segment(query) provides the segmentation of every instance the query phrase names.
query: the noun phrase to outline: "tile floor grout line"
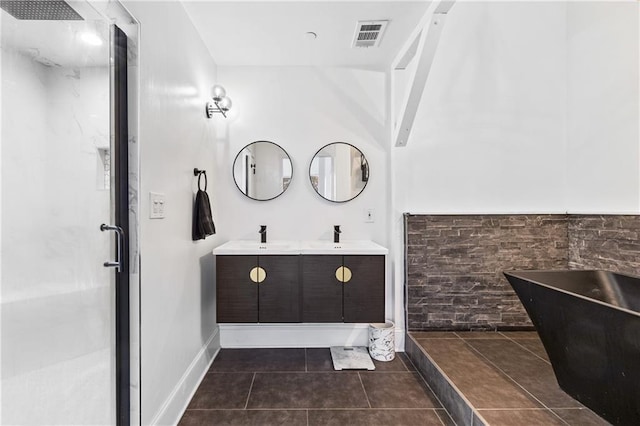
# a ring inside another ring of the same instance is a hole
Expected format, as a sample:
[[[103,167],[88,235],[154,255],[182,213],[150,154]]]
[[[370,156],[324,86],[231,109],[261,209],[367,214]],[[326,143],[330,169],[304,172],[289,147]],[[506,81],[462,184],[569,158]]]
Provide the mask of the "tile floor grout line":
[[[568,425],[568,423],[561,418],[539,399],[519,383],[496,364],[493,362],[478,350],[471,345],[465,341],[464,343],[470,348],[477,353],[483,358],[497,369],[501,373],[514,383],[520,388],[527,394],[531,396],[534,400],[538,402],[542,407],[550,412],[562,422]]]
[[[484,408],[482,409],[477,409],[480,416],[482,411],[504,411],[502,412],[511,411],[533,411],[550,412],[551,415],[560,420],[561,423],[571,426],[571,425],[552,409],[548,408],[498,408],[494,409],[488,408]]]
[[[304,410],[306,411],[306,414],[307,426],[309,426],[309,409]]]
[[[369,372],[373,374],[388,373],[406,373],[403,371],[371,371],[363,369],[351,369],[347,370],[312,370],[307,373],[314,373],[335,374],[337,375],[342,374],[351,374],[362,371],[363,372]],[[304,370],[279,371],[261,370],[259,371],[255,371],[256,373],[267,374],[302,374],[306,373]],[[251,371],[238,371],[236,372],[227,372],[230,373],[251,373]]]
[[[253,375],[247,398],[245,405],[244,410],[247,410],[248,404],[252,390],[256,375],[258,373],[254,372]]]
[[[296,370],[262,370],[248,371],[244,370],[232,371],[224,371],[212,373],[206,373],[209,374],[219,374],[240,373],[259,373],[266,374],[270,373],[277,374],[303,373],[305,373],[305,371],[301,369]],[[327,371],[321,370],[312,370],[308,373],[341,373],[341,371],[325,370]]]
[[[548,408],[479,408],[478,411],[537,411],[541,411],[558,409],[567,410],[572,409],[579,410],[583,410],[583,408],[552,408],[554,409]]]
[[[401,363],[407,371],[407,372],[411,372],[410,371],[408,367],[402,357],[398,356],[398,360],[399,359]]]
[[[513,342],[523,349],[532,354],[536,357],[540,359],[549,365],[551,365],[550,361],[540,356],[526,347],[522,345],[517,341],[505,335],[504,335],[506,339],[507,339]],[[536,340],[534,339],[529,339],[532,340]]]
[[[366,399],[367,401],[367,403],[370,409],[372,408],[371,404],[369,400],[368,395],[365,388],[360,372],[357,373]]]
[[[307,349],[305,346],[304,350],[305,358],[305,372],[308,372],[308,368],[307,353]]]
[[[438,396],[433,390],[429,383],[427,381],[418,368],[408,356],[407,357],[407,358],[415,370],[415,371],[411,372],[417,374],[420,378],[426,385],[440,405],[442,409],[444,409],[447,414],[450,418],[451,416]]]
[[[435,361],[428,352],[426,348],[419,343],[413,336],[409,335],[411,343],[427,362],[434,368],[436,372],[451,388],[458,396],[466,406],[471,410],[473,414],[476,410],[474,406],[466,395],[464,394],[450,377]],[[441,403],[442,407],[446,409],[445,406],[430,386],[420,370],[413,361],[409,358],[413,365],[422,379],[432,391],[438,401]],[[415,356],[418,358],[421,356],[417,355]]]
[[[502,369],[491,361],[486,357],[479,351],[475,349],[472,345],[468,345],[473,349],[476,350],[479,354],[520,387],[529,394],[537,401],[548,411],[554,416],[559,419],[563,423],[568,425],[570,424],[566,421],[557,413],[550,407],[545,404],[539,399],[536,397]],[[551,365],[549,361],[541,357],[526,347],[522,345],[516,340],[501,332],[498,332],[504,337],[535,357],[541,360],[547,364]]]
[[[552,410],[550,411],[557,410],[586,410],[593,411],[587,407],[556,407],[550,408],[552,407],[532,408],[510,408],[498,407],[494,408],[488,407],[483,408],[475,408],[479,411],[486,410],[496,411],[527,410]]]
[[[453,420],[451,416],[448,411],[444,408],[434,408],[433,410],[443,426],[447,426],[447,425],[440,414],[438,414],[438,411],[444,411],[444,413],[451,421],[450,425],[451,424],[457,424]]]
[[[571,426],[569,422],[565,420],[557,413],[550,408],[548,408],[548,412],[549,411],[562,422],[570,426]]]
[[[454,331],[451,333],[455,334],[458,339],[460,339],[465,340],[465,339],[462,335],[457,333],[463,333],[462,331]],[[481,331],[476,332],[479,333],[492,333],[489,331],[485,331],[487,332]],[[465,333],[473,333],[473,331],[466,331]],[[474,338],[473,340],[475,340]]]
[[[304,408],[297,407],[293,408],[274,408],[263,407],[259,408],[246,408],[248,409],[240,408],[204,408],[190,409],[187,411],[232,411],[236,412],[265,411],[304,411],[308,409]]]
[[[541,405],[546,409],[549,409],[546,405],[530,392],[526,389],[512,377],[508,374],[501,368],[487,357],[481,352],[470,344],[465,341],[465,343],[471,350],[475,352],[479,355],[506,377],[533,398]]]
[[[401,408],[391,408],[387,407],[373,408],[351,407],[344,408],[336,407],[331,408],[315,407],[308,408],[294,407],[280,407],[274,408],[262,407],[260,408],[249,408],[245,409],[241,408],[204,408],[188,409],[188,411],[267,411],[303,411],[307,410],[322,411],[369,411],[373,410],[382,411],[431,411],[436,410],[447,411],[443,408],[424,408],[426,407],[414,408],[409,407]]]

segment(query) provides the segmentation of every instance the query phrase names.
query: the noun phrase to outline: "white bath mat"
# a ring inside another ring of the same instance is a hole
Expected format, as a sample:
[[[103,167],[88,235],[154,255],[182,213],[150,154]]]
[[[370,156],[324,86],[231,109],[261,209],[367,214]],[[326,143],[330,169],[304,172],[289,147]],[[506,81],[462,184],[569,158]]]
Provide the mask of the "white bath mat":
[[[334,368],[334,370],[345,370],[349,369],[370,370],[375,370],[375,366],[370,356],[366,347],[331,347],[330,350]]]

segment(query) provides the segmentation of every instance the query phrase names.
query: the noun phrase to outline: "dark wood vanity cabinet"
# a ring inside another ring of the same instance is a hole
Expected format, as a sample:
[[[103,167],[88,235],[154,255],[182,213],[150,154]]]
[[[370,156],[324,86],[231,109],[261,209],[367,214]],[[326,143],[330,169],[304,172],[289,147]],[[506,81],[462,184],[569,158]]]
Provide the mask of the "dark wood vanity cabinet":
[[[260,267],[266,271],[266,279],[258,285],[258,322],[265,323],[282,323],[301,322],[299,273],[300,263],[299,256],[283,255],[271,255],[267,256],[259,256],[258,262]]]
[[[216,257],[216,284],[217,318],[218,323],[249,323],[258,322],[258,299],[257,284],[250,279],[250,271],[257,266],[258,256],[230,255]]]
[[[248,255],[218,255],[216,259],[216,267],[217,319],[219,323],[288,323],[301,321],[299,277],[299,255],[268,255],[264,256]]]
[[[303,314],[303,322],[340,322],[353,323],[384,322],[385,306],[385,256],[378,255],[304,255],[302,260]],[[338,268],[344,268],[341,272]]]
[[[343,322],[348,323],[362,323],[385,322],[385,257],[378,255],[349,255],[344,257],[344,266],[351,271],[351,279],[343,284]]]
[[[303,322],[343,322],[343,284],[336,279],[335,274],[336,270],[343,265],[343,256],[325,255],[306,255],[302,257],[302,276],[303,300]]]
[[[298,322],[313,323],[360,323],[385,322],[385,255],[216,255],[217,323],[294,323]]]

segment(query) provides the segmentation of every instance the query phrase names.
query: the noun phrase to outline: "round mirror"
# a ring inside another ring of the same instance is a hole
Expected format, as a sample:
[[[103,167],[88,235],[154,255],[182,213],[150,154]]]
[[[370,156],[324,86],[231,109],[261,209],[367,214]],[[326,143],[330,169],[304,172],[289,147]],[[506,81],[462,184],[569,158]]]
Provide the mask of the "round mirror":
[[[275,143],[267,141],[256,141],[244,147],[236,156],[233,167],[233,176],[238,189],[246,196],[255,200],[262,201],[274,199],[283,193],[288,187],[292,178],[292,162],[286,151]]]
[[[344,202],[352,200],[362,192],[369,180],[369,166],[366,158],[360,150],[351,144],[340,142],[335,142],[325,146],[318,151],[313,158],[310,165],[309,176],[313,187],[320,196],[332,202]]]

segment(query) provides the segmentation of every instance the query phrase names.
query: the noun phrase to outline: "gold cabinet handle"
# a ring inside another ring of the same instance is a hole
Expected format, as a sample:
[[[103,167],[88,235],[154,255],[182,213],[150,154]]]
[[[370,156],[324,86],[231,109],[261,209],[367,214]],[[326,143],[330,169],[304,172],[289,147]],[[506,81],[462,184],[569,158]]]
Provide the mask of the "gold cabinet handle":
[[[342,266],[338,268],[337,269],[335,273],[336,279],[340,282],[346,283],[350,281],[352,277],[352,273],[350,269],[347,267]]]
[[[346,283],[350,281],[352,277],[352,273],[350,269],[347,267],[343,267],[344,269],[343,278],[343,282]]]
[[[251,281],[255,283],[262,283],[266,278],[266,272],[263,268],[259,267],[254,267],[250,272],[249,276],[250,276]]]

